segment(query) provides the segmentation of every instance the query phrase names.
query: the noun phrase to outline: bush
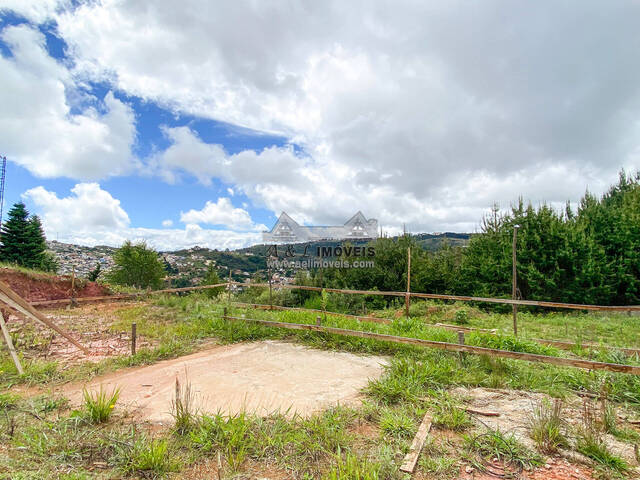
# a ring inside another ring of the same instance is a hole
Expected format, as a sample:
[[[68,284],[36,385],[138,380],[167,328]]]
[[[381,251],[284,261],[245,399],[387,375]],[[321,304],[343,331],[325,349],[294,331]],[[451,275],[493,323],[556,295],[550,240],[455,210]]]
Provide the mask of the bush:
[[[132,286],[138,288],[160,288],[165,274],[164,265],[160,260],[156,251],[148,247],[144,241],[135,245],[127,241],[114,253],[113,258],[115,265],[111,271],[106,275],[108,282],[118,285]]]

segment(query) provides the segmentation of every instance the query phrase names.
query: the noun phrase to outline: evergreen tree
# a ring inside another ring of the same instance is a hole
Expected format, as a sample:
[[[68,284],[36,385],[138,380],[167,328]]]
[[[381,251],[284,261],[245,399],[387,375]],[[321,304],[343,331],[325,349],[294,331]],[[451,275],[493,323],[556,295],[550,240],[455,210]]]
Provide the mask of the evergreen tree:
[[[216,269],[212,262],[208,267],[204,278],[201,285],[213,285],[217,284],[222,283],[220,279]],[[212,298],[216,296],[221,292],[226,288],[223,286],[204,290],[206,296]]]
[[[39,216],[30,216],[27,227],[27,240],[25,258],[23,265],[35,269],[43,269],[46,259],[46,239]]]
[[[97,262],[95,268],[89,272],[89,273],[87,277],[89,281],[91,281],[95,282],[98,278],[101,272],[101,266],[100,262]]]
[[[35,216],[30,217],[24,203],[20,202],[14,205],[9,212],[7,221],[3,224],[0,237],[0,261],[35,269],[56,270],[57,266],[54,258],[46,253],[46,238],[39,217]]]

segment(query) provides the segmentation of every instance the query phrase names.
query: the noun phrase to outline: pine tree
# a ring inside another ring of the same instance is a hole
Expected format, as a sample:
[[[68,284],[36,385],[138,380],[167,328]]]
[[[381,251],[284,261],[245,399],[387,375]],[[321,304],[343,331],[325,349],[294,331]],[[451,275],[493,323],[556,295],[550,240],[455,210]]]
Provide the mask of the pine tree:
[[[212,262],[208,267],[206,273],[202,282],[202,285],[213,285],[221,283],[221,281],[219,277],[216,268]],[[205,290],[205,293],[208,297],[213,298],[223,291],[225,287],[218,287],[214,288]]]
[[[24,203],[20,202],[13,205],[8,214],[8,219],[2,226],[0,240],[0,261],[22,265],[26,265],[29,261],[29,254],[28,247],[30,236],[33,231],[33,226],[30,229],[29,214]]]
[[[38,269],[42,269],[45,263],[46,239],[39,216],[35,216],[30,217],[27,228],[27,243],[25,253],[25,260],[23,265],[30,268]]]

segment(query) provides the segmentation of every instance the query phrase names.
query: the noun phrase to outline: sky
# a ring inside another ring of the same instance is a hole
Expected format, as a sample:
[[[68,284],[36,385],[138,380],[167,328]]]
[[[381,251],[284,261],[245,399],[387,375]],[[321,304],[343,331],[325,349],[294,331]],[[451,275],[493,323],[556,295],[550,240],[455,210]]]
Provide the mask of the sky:
[[[537,205],[545,203],[559,208],[570,200],[574,205],[587,190],[600,195],[616,180],[621,168],[634,173],[640,164],[640,1],[481,1],[315,1],[103,0],[0,0],[0,154],[8,158],[4,213],[15,202],[24,200],[29,211],[41,217],[48,239],[87,245],[119,245],[126,240],[145,240],[160,251],[199,246],[229,250],[261,242],[261,231],[271,228],[282,210],[301,223],[312,225],[342,224],[360,209],[367,218],[377,218],[385,233],[412,232],[474,232],[494,203],[505,210],[520,197]]]

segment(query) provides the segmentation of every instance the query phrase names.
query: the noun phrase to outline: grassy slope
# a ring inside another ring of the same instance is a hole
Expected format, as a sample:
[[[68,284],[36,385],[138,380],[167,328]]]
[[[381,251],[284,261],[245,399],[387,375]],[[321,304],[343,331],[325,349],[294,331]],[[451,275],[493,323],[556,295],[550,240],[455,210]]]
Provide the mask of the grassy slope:
[[[459,405],[459,400],[447,394],[447,388],[456,385],[474,385],[543,391],[556,396],[570,395],[575,389],[598,393],[606,381],[612,398],[640,411],[640,378],[608,373],[597,373],[510,360],[497,360],[471,355],[466,356],[371,340],[305,332],[292,332],[236,322],[225,322],[219,318],[224,306],[197,295],[186,297],[164,297],[151,304],[118,309],[116,322],[112,327],[115,331],[126,330],[134,319],[141,335],[159,342],[153,350],[142,349],[136,356],[112,359],[96,365],[82,365],[63,369],[55,363],[29,362],[26,376],[18,377],[5,353],[0,354],[0,385],[6,388],[15,383],[43,384],[82,378],[126,366],[151,362],[191,352],[199,341],[214,337],[224,342],[286,337],[319,348],[394,355],[386,376],[369,384],[365,406],[357,410],[335,409],[307,420],[274,416],[265,420],[247,416],[231,419],[215,416],[202,419],[188,419],[183,434],[165,433],[159,442],[133,432],[135,420],[123,418],[98,429],[64,410],[64,401],[55,398],[25,399],[4,393],[5,403],[0,420],[0,478],[94,478],[89,470],[97,460],[105,477],[126,473],[130,475],[161,476],[205,458],[221,459],[226,474],[269,462],[302,478],[402,478],[397,468],[425,411],[432,411],[440,428],[458,432],[467,429],[470,421]],[[632,318],[620,316],[521,314],[521,324],[525,335],[550,338],[566,338],[569,331],[580,331],[585,337],[597,331],[609,344],[639,345]],[[456,334],[427,324],[459,318],[460,306],[425,303],[412,306],[415,317],[397,319],[393,325],[358,323],[350,319],[329,317],[327,325],[454,342]],[[474,458],[482,453],[479,443],[459,436],[452,444],[438,440],[427,447],[430,454],[421,457],[420,472],[441,476],[455,472],[460,450]],[[477,334],[468,337],[468,343],[528,352],[568,356],[565,352],[507,335],[497,337]],[[233,309],[232,314],[299,323],[314,323],[316,314]],[[510,315],[488,315],[465,307],[469,324],[508,332]],[[637,359],[624,358],[614,351],[575,352],[586,357],[637,363]],[[372,437],[352,434],[364,424],[374,431]],[[521,461],[537,463],[537,456],[523,450]]]

